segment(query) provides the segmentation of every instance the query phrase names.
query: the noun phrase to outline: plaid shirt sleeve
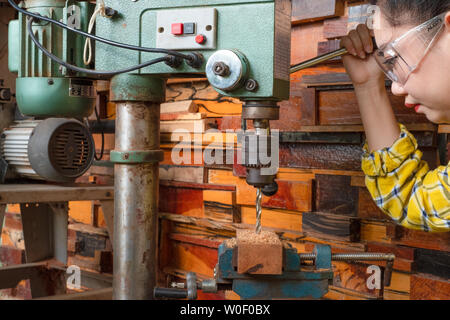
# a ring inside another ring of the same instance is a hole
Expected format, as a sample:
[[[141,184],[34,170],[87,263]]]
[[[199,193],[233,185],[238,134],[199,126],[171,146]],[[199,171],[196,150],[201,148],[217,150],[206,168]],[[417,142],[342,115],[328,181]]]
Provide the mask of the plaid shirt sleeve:
[[[364,146],[364,151],[362,159],[362,168],[366,176],[366,185],[374,200],[379,207],[397,223],[407,228],[432,232],[450,232],[450,194],[449,165],[440,167],[434,171],[429,168],[427,162],[421,160],[423,154],[418,148],[416,138],[400,123],[401,134],[398,140],[389,148],[370,153],[366,142]]]

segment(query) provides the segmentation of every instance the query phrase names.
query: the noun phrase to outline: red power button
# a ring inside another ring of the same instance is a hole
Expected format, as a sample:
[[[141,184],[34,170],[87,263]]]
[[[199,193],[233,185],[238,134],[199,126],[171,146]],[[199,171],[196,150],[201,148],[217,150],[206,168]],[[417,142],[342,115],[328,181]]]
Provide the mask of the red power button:
[[[184,31],[183,23],[173,23],[171,26],[171,31],[173,35],[183,35]]]
[[[200,44],[204,44],[206,41],[206,36],[205,36],[201,34],[200,34],[196,36],[195,39],[196,43]]]

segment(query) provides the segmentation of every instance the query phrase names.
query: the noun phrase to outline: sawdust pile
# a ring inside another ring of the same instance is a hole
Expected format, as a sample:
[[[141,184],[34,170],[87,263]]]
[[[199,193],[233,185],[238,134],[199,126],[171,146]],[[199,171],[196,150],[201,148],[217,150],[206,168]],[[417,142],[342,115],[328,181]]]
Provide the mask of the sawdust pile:
[[[261,231],[261,233],[260,234],[256,234],[254,230],[239,230],[237,237],[239,242],[255,244],[280,244],[280,240],[278,236],[273,232],[265,231]]]

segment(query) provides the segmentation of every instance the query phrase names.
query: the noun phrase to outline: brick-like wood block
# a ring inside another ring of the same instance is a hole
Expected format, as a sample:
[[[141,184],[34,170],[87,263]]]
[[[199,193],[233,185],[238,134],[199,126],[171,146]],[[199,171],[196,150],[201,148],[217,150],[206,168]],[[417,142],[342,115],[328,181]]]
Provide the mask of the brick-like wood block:
[[[411,277],[411,300],[450,300],[450,281],[436,277],[424,274],[413,274]]]
[[[320,20],[323,20],[330,17],[340,16],[344,14],[345,9],[344,2],[340,0],[326,0],[304,1],[297,1],[292,1],[292,22],[296,24]]]
[[[273,275],[282,274],[283,259],[282,258],[283,252],[282,244],[277,235],[273,232],[263,231],[258,235],[251,230],[237,230],[237,256],[238,273]]]
[[[280,167],[291,168],[323,169],[330,170],[342,170],[361,171],[361,162],[362,150],[361,146],[357,145],[327,144],[299,143],[280,143]]]
[[[315,178],[316,180],[316,211],[320,212],[338,214],[353,216],[357,216],[358,189],[351,186],[351,176],[333,175],[321,175],[317,174]]]

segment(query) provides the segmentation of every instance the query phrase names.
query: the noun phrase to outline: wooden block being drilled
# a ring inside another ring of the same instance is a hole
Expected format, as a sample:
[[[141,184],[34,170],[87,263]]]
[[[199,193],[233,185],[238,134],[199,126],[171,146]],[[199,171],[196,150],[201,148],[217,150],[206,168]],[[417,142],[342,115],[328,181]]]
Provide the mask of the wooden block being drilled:
[[[282,274],[282,269],[283,261],[282,257],[283,253],[283,249],[282,244],[278,236],[274,232],[262,231],[259,235],[253,230],[237,230],[237,248],[238,256],[237,260],[238,268],[238,273],[245,274],[276,275]]]

